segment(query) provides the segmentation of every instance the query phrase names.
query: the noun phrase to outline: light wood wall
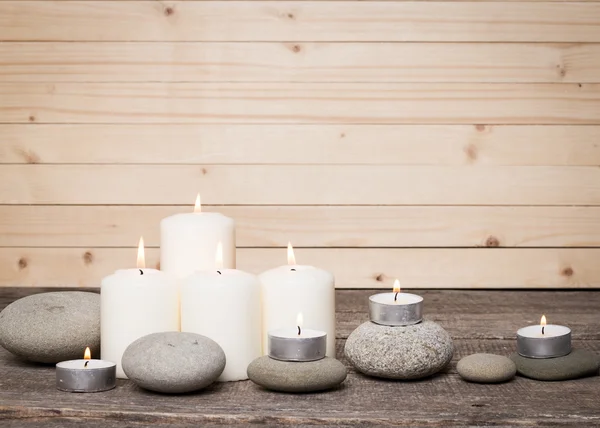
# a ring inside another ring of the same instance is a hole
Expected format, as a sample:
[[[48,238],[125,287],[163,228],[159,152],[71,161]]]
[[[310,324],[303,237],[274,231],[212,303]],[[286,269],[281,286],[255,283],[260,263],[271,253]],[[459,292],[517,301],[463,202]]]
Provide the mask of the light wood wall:
[[[158,223],[164,216],[189,210],[199,190],[208,209],[234,217],[238,225],[238,267],[256,272],[284,263],[287,240],[296,245],[298,261],[333,270],[339,287],[389,287],[396,276],[409,288],[600,287],[600,2],[482,1],[49,1],[0,0],[0,286],[97,286],[104,275],[134,263],[138,236],[145,235],[151,265],[158,264]]]

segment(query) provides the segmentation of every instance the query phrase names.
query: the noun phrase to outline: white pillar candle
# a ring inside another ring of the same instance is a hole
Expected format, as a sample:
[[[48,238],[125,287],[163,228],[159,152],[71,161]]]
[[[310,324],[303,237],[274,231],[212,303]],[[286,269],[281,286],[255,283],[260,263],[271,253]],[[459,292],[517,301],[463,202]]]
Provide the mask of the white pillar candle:
[[[152,333],[179,330],[179,296],[176,280],[167,274],[158,270],[145,268],[143,241],[141,238],[138,250],[138,269],[131,269],[119,270],[113,274],[104,278],[101,283],[101,359],[117,363],[117,377],[127,379],[121,364],[121,358],[126,348],[134,341],[141,337]]]
[[[178,278],[182,279],[198,271],[210,270],[214,268],[214,251],[220,241],[223,246],[223,267],[235,269],[236,264],[235,253],[236,249],[234,220],[219,213],[201,212],[200,195],[197,196],[194,212],[178,214],[163,219],[160,224],[161,234],[161,241],[160,256],[161,270]]]
[[[261,355],[261,339],[260,288],[257,276],[238,270],[221,268],[221,246],[218,244],[217,257],[217,268],[210,271],[197,272],[184,280],[181,290],[181,323],[182,331],[196,333],[209,337],[220,345],[226,356],[226,366],[218,380],[223,382],[244,380],[248,378],[247,369],[250,363]]]
[[[310,266],[296,265],[292,246],[288,243],[288,265],[269,270],[260,275],[263,323],[262,321],[263,355],[268,355],[268,331],[294,326],[296,314],[303,313],[306,321],[305,329],[324,331],[328,338],[326,356],[335,358],[335,292],[334,277],[330,272]]]

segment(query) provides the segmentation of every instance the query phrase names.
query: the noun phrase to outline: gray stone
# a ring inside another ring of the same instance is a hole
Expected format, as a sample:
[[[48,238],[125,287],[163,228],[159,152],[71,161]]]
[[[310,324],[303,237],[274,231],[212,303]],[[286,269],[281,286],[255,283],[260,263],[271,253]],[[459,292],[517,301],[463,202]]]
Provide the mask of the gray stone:
[[[70,291],[68,292],[52,292],[36,294],[22,298],[8,305],[0,314],[0,344],[10,352],[20,357],[31,361],[45,363],[56,363],[62,361],[82,358],[86,347],[90,347],[93,356],[100,357],[100,297],[98,293]]]
[[[496,383],[508,381],[514,378],[517,369],[515,363],[510,359],[504,356],[484,353],[477,353],[463,358],[459,361],[456,368],[459,375],[466,381],[481,383]]]
[[[345,354],[353,366],[359,371],[367,375],[384,378],[406,380],[417,379],[433,375],[446,367],[452,358],[454,349],[451,337],[442,327],[432,321],[425,321],[419,324],[403,327],[393,327],[380,325],[370,322],[364,323],[351,333],[345,344]]]
[[[542,359],[535,359],[523,357],[516,353],[510,355],[511,360],[515,362],[519,374],[526,377],[538,380],[547,381],[558,381],[598,375],[600,367],[600,358],[596,353],[581,349],[573,349],[571,353],[562,357]]]
[[[141,387],[153,391],[165,393],[184,393],[199,390],[213,383],[221,374],[225,368],[226,360],[225,354],[221,347],[212,339],[195,333],[179,332],[163,332],[147,335],[137,340],[127,347],[122,358],[122,364],[123,370],[129,379]]]
[[[248,368],[248,377],[255,383],[267,389],[284,392],[301,393],[315,392],[333,388],[339,385],[345,380],[347,373],[345,366],[339,361],[333,358],[326,357],[317,361],[305,362],[289,362],[276,360],[267,356],[263,356],[253,361]]]

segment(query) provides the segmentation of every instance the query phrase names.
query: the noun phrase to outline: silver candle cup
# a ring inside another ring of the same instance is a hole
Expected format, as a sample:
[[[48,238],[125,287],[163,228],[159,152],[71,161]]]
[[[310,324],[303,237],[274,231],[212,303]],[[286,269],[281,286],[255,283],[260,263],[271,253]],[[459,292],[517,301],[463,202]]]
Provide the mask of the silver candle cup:
[[[327,337],[325,332],[313,330],[303,330],[300,335],[294,334],[296,330],[284,329],[280,330],[275,330],[268,333],[268,357],[281,361],[304,362],[320,360],[326,356],[326,351]]]
[[[517,331],[517,353],[523,357],[540,359],[545,358],[553,358],[568,355],[571,351],[571,330],[567,327],[556,325],[548,325],[544,327],[544,334],[542,334],[541,326],[535,326],[523,327]]]
[[[417,295],[408,293],[399,293],[398,301],[394,301],[395,293],[380,293],[369,297],[369,310],[370,320],[377,324],[389,326],[405,326],[417,324],[422,321],[422,314],[423,298]]]
[[[115,388],[116,384],[116,364],[101,360],[73,360],[69,361],[61,362],[56,365],[56,386],[58,390],[69,392],[97,392],[106,391]]]

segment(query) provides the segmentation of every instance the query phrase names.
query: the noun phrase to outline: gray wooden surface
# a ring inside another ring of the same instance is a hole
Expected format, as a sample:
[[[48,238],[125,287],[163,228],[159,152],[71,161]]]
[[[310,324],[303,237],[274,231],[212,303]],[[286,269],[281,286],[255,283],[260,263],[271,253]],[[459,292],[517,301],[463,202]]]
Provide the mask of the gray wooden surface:
[[[333,391],[302,395],[273,393],[262,389],[248,381],[214,385],[201,392],[178,396],[161,395],[139,389],[130,382],[120,380],[115,390],[96,394],[71,394],[55,390],[54,367],[31,364],[18,360],[0,347],[0,427],[138,427],[251,425],[256,424],[306,426],[318,425],[367,426],[600,426],[600,377],[561,382],[541,382],[518,377],[509,383],[497,385],[466,384],[456,373],[455,367],[457,359],[475,352],[490,352],[507,355],[515,349],[515,332],[518,327],[538,322],[540,315],[545,312],[549,321],[570,326],[573,331],[574,346],[600,352],[600,291],[418,291],[424,296],[426,317],[441,323],[455,339],[455,360],[444,373],[421,381],[405,382],[387,381],[366,377],[349,368],[349,376],[343,386]],[[340,290],[337,295],[338,325],[337,341],[338,357],[347,364],[343,355],[344,341],[354,328],[367,319],[367,297],[374,292],[367,290]],[[0,308],[18,298],[44,289],[0,289]]]

